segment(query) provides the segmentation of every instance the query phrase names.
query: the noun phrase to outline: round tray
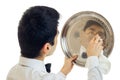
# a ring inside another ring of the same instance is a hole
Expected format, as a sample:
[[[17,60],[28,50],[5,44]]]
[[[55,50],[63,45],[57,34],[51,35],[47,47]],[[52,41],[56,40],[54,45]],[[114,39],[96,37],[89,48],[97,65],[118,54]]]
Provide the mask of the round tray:
[[[110,54],[112,50],[114,43],[114,36],[113,31],[110,24],[109,23],[103,16],[95,12],[89,11],[82,11],[84,12],[80,12],[75,14],[68,19],[64,26],[62,30],[61,37],[61,46],[63,51],[66,57],[67,56],[69,58],[74,55],[77,54],[78,56],[77,61],[76,59],[75,64],[80,65],[78,66],[82,66],[84,67],[86,62],[87,56],[84,51],[86,51],[86,50],[85,46],[86,47],[89,41],[96,33],[100,35],[103,40],[104,44],[103,54],[107,57],[109,57]],[[91,31],[95,33],[92,33],[88,31],[88,34],[86,30],[86,35],[85,32],[85,28],[88,29],[89,27],[86,28],[86,26],[90,26],[94,24],[98,26],[100,27],[95,29],[97,30],[95,31]],[[85,36],[89,36],[89,37],[86,38]],[[91,35],[93,36],[90,37],[90,35]],[[100,32],[101,31],[103,32]]]

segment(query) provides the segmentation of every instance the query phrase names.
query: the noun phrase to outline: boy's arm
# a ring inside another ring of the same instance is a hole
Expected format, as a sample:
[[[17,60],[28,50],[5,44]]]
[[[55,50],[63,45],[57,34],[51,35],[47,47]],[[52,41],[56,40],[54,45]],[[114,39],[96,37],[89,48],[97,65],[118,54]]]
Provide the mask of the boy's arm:
[[[103,80],[102,75],[102,73],[99,66],[99,62],[98,57],[94,56],[90,56],[92,57],[88,57],[86,64],[86,66],[88,69],[88,80]]]
[[[88,67],[88,80],[102,80],[102,73],[100,69],[98,57],[102,50],[103,50],[103,45],[102,47],[103,41],[98,34],[97,36],[96,34],[96,36],[92,38],[88,45],[87,50],[87,54],[88,58],[86,62],[86,67]]]

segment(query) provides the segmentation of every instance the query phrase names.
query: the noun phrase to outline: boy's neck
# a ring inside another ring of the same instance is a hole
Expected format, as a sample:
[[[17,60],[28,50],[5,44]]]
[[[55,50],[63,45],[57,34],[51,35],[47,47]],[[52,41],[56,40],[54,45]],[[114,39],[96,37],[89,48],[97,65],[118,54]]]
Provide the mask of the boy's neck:
[[[35,59],[39,60],[44,61],[45,57],[39,57],[35,58]]]

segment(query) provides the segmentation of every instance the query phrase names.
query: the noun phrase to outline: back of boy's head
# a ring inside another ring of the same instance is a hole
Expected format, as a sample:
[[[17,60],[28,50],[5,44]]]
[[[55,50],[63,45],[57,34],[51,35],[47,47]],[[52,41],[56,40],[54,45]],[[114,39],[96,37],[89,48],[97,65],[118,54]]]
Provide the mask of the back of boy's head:
[[[19,43],[21,50],[21,55],[28,58],[34,58],[39,56],[40,54],[39,55],[41,48],[42,50],[43,45],[48,42],[49,43],[52,45],[54,45],[54,39],[57,33],[57,28],[58,24],[59,14],[55,9],[49,7],[43,6],[35,6],[33,7],[32,7],[25,11],[19,23],[18,30],[18,37]]]

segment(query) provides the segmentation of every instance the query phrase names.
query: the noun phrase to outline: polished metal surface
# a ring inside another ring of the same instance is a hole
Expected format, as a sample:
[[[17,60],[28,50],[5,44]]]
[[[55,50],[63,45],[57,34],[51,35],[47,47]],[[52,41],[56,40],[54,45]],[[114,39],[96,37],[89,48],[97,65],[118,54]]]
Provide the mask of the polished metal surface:
[[[83,37],[88,36],[90,35],[88,34],[89,35],[85,35],[85,31],[84,30],[85,26],[87,23],[87,22],[91,20],[96,22],[100,24],[102,27],[101,26],[100,30],[104,31],[103,32],[102,36],[101,33],[98,33],[101,37],[102,38],[104,39],[104,45],[103,43],[104,47],[103,53],[106,57],[110,57],[108,56],[110,55],[113,48],[114,42],[114,36],[112,28],[108,21],[101,15],[95,12],[89,11],[82,11],[84,12],[80,12],[75,14],[68,19],[64,26],[62,30],[61,37],[61,46],[65,55],[68,57],[70,57],[76,54],[79,55],[76,61],[75,60],[75,64],[80,65],[78,66],[83,66],[84,68],[86,60],[86,55],[84,52],[81,56],[81,51],[85,51],[84,43],[85,45],[86,46],[89,41],[90,40]],[[96,31],[99,31],[99,28],[98,30]]]

